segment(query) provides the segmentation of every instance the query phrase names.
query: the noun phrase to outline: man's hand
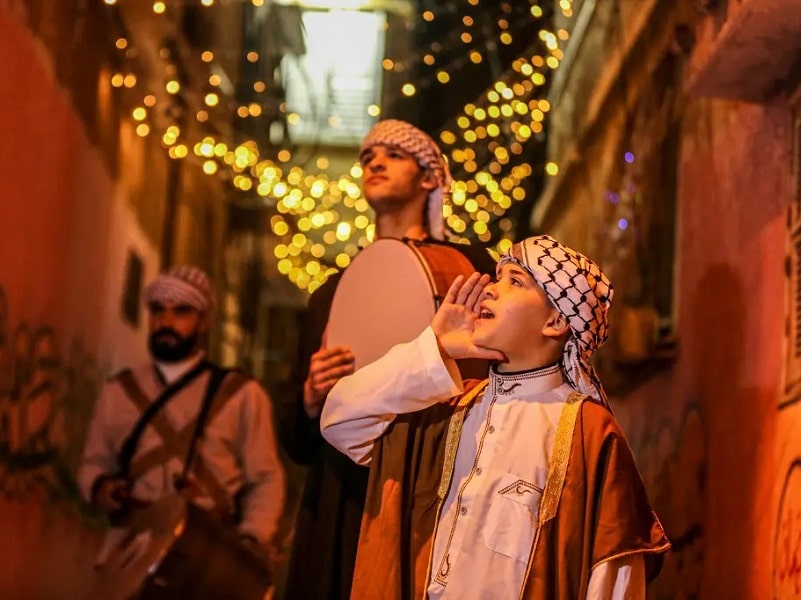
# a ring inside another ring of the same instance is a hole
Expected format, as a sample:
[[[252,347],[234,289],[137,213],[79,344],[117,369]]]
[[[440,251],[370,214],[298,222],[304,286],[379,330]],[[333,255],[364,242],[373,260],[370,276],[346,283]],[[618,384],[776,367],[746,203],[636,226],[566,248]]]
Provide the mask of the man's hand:
[[[319,416],[328,393],[341,378],[353,373],[355,357],[350,349],[343,347],[337,347],[328,349],[323,348],[312,355],[310,365],[309,374],[304,385],[304,395],[303,399],[304,409],[309,418],[315,418]]]
[[[92,497],[93,503],[108,513],[121,510],[127,506],[131,498],[131,489],[130,482],[126,479],[119,477],[105,477],[97,486]]]
[[[472,341],[472,335],[477,315],[477,308],[483,291],[490,281],[489,275],[474,273],[466,279],[460,274],[451,285],[431,324],[432,329],[437,339],[443,358],[459,359],[466,358],[474,358],[490,360],[506,360],[502,352],[477,346]]]

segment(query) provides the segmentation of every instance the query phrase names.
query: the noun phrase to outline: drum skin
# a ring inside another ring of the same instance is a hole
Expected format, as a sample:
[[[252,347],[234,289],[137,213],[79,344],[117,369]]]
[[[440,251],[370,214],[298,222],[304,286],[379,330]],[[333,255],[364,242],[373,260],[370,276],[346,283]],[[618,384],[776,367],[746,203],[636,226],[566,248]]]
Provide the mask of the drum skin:
[[[429,324],[452,282],[459,275],[469,276],[476,270],[463,254],[450,246],[390,238],[381,238],[359,253],[340,278],[332,303],[325,338],[327,347],[345,346],[354,352],[356,370],[381,357],[394,345],[410,341],[418,336]],[[486,361],[458,361],[463,377],[486,377],[488,365]]]
[[[224,526],[216,516],[195,506],[178,496],[168,496],[133,515],[129,527],[129,533],[98,573],[103,598],[110,600],[122,600],[132,598],[139,600],[162,600],[184,598],[195,600],[262,600],[270,587],[270,577],[265,561],[243,545],[235,531]]]

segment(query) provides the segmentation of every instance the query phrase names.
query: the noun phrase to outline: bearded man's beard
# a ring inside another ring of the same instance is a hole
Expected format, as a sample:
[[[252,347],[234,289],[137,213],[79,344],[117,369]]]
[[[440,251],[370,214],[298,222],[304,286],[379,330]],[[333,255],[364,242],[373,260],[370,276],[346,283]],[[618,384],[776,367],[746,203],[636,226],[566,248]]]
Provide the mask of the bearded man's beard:
[[[200,334],[196,331],[188,336],[183,337],[175,331],[169,328],[161,328],[151,333],[148,342],[149,350],[152,356],[158,361],[168,363],[172,363],[179,362],[189,357],[198,349]]]

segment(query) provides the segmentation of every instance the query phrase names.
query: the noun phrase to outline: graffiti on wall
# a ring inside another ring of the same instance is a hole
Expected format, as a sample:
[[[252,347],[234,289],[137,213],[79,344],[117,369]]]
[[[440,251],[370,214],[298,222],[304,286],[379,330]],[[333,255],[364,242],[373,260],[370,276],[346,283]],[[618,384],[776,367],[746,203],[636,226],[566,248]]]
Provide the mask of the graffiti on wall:
[[[789,468],[785,478],[780,500],[774,546],[774,566],[773,579],[774,599],[779,600],[788,600],[801,597],[801,458],[795,460]]]
[[[78,340],[74,340],[66,352],[60,351],[56,332],[51,325],[32,325],[24,322],[12,325],[10,309],[4,289],[0,285],[0,492],[10,499],[24,500],[32,494],[44,492],[50,499],[69,499],[78,498],[74,476],[99,383],[99,379],[94,360]]]
[[[673,545],[673,551],[667,556],[661,573],[649,590],[651,597],[661,600],[693,599],[699,597],[703,572],[704,548],[703,544],[707,465],[703,423],[698,403],[690,402],[679,422],[667,422],[631,441],[651,500]]]

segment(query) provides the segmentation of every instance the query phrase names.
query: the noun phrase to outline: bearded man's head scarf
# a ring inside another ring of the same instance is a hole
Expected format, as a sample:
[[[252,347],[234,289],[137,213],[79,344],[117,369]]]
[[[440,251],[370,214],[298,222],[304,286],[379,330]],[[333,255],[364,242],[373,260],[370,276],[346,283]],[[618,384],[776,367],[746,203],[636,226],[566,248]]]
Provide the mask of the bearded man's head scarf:
[[[608,314],[613,294],[612,284],[595,263],[580,253],[561,244],[552,237],[544,235],[530,238],[514,245],[499,261],[499,266],[512,261],[527,271],[544,291],[551,302],[567,321],[572,334],[565,346],[562,362],[566,378],[575,389],[592,397],[606,406],[606,396],[599,378],[589,361],[590,356],[607,341],[609,325]]]
[[[194,266],[185,265],[172,268],[162,273],[145,289],[144,298],[146,304],[157,303],[186,304],[204,313],[209,312],[213,306],[213,294],[209,278],[205,272]]]
[[[421,168],[432,173],[439,186],[429,193],[426,211],[429,227],[429,234],[434,238],[440,240],[444,239],[443,204],[445,195],[449,193],[452,182],[452,178],[446,161],[440,149],[434,140],[423,131],[404,121],[392,119],[387,119],[377,123],[364,139],[360,148],[360,157],[367,150],[377,145],[397,147],[411,155],[416,159]]]

